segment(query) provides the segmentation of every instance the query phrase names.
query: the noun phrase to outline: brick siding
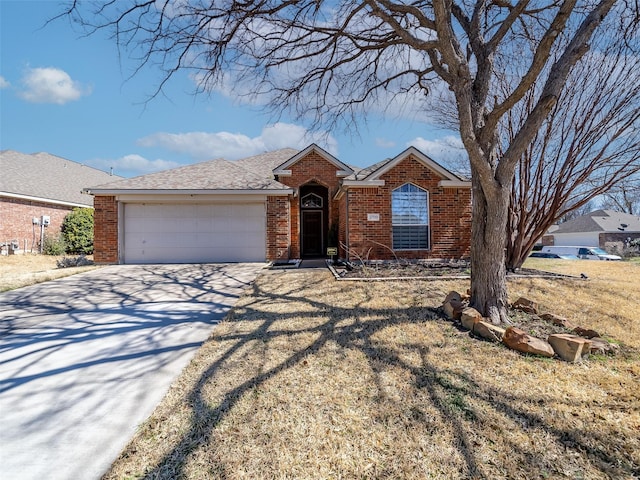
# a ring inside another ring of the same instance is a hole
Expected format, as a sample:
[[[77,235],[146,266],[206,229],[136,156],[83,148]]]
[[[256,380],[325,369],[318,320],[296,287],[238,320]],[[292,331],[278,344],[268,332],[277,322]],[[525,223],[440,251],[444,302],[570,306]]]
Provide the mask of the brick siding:
[[[362,258],[381,259],[405,258],[410,259],[433,258],[467,258],[470,254],[471,222],[471,192],[469,188],[442,188],[437,185],[441,178],[411,155],[379,178],[385,181],[385,186],[374,188],[350,188],[347,193],[347,197],[349,247],[351,254]],[[407,182],[413,183],[429,192],[429,211],[430,249],[422,250],[392,250],[392,227],[391,192]],[[379,214],[379,221],[371,221],[366,217],[368,213]]]
[[[313,151],[291,166],[291,176],[284,176],[279,178],[280,182],[290,187],[298,189],[303,185],[311,183],[317,183],[327,188],[329,203],[328,207],[329,229],[333,225],[339,223],[339,205],[333,198],[340,187],[340,178],[336,175],[338,168],[319,154]],[[290,198],[290,258],[301,258],[300,243],[300,199],[298,195]]]
[[[114,196],[94,196],[94,260],[96,264],[115,264],[119,262],[118,249],[118,205]]]
[[[599,233],[599,246],[607,251],[611,253],[618,254],[623,253],[629,242],[638,238],[640,238],[640,232],[625,232],[615,233],[609,232],[611,233]]]
[[[282,196],[268,196],[267,200],[267,244],[266,251],[267,259],[272,261],[277,260],[288,260],[290,257],[290,217],[289,210],[290,198]]]
[[[8,197],[0,197],[0,243],[17,241],[20,249],[27,251],[39,251],[40,245],[40,226],[32,224],[32,218],[37,217],[40,221],[43,215],[50,217],[50,225],[44,229],[47,236],[55,236],[60,234],[62,223],[66,215],[72,211],[73,207],[56,205],[43,202],[33,201]]]

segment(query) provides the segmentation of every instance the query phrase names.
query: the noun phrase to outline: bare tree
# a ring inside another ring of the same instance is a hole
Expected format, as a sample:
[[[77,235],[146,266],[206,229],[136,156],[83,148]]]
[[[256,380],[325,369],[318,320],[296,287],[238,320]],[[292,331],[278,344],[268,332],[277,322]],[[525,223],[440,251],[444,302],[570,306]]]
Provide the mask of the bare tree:
[[[552,0],[548,2],[489,0],[437,0],[405,2],[378,0],[324,2],[320,0],[277,1],[273,0],[219,1],[116,0],[100,3],[96,10],[86,11],[75,1],[66,13],[90,28],[112,27],[116,42],[140,54],[141,66],[153,61],[165,69],[165,82],[180,69],[194,70],[203,89],[227,83],[248,94],[266,97],[275,111],[287,110],[330,126],[338,122],[353,126],[363,110],[374,104],[389,102],[395,97],[420,99],[438,85],[444,84],[453,94],[460,135],[470,160],[473,193],[472,224],[472,304],[494,322],[508,321],[505,256],[511,187],[519,162],[560,97],[572,69],[588,50],[591,37],[615,6],[618,14],[637,14],[622,0]],[[499,124],[534,89],[531,109],[507,146],[499,143]],[[509,91],[500,91],[496,84],[496,71],[507,68],[516,57],[527,65],[522,72],[511,71],[515,79]]]
[[[580,216],[586,215],[594,210],[595,210],[593,201],[590,201],[585,204],[579,207],[575,207],[569,210],[569,206],[563,206],[562,210],[567,212],[559,218],[556,223],[560,224],[567,222],[576,218]]]
[[[601,204],[601,208],[610,209],[627,213],[634,215],[640,215],[640,175],[636,175],[625,179],[603,194],[603,198]]]
[[[509,270],[519,269],[535,244],[553,224],[577,212],[587,213],[595,198],[610,191],[640,170],[640,70],[637,53],[631,44],[614,42],[616,35],[594,39],[591,51],[576,66],[567,80],[564,91],[519,161],[512,185],[506,262]],[[521,111],[513,109],[501,135],[507,149],[514,133],[526,119],[534,102],[523,102]],[[627,19],[612,19],[606,23],[608,32],[625,31],[631,22]]]

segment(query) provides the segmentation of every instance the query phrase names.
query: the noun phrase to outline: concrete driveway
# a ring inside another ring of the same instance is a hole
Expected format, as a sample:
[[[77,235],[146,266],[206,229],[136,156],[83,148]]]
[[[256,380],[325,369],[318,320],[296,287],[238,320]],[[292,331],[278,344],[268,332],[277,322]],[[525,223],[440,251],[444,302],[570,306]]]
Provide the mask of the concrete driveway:
[[[263,264],[206,264],[202,265],[144,265],[113,266],[0,294],[0,479],[98,479],[105,472],[140,424],[146,419],[216,324],[255,278]]]

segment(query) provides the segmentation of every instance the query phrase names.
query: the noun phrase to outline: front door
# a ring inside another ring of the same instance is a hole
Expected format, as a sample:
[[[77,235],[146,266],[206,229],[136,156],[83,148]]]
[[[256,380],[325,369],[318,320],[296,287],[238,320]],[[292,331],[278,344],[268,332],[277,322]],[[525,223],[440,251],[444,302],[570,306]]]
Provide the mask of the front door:
[[[323,210],[302,210],[302,257],[322,256],[323,252]]]

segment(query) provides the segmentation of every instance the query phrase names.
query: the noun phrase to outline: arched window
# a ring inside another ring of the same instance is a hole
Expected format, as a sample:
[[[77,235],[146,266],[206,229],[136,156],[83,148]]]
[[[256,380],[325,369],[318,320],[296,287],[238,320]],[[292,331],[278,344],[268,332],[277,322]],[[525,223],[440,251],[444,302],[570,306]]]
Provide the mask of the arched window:
[[[407,183],[392,191],[392,217],[393,249],[404,250],[425,249],[429,249],[429,215],[428,192],[410,183]]]
[[[313,193],[309,193],[302,198],[301,203],[302,208],[322,208],[323,204],[322,199],[320,196]]]

